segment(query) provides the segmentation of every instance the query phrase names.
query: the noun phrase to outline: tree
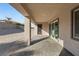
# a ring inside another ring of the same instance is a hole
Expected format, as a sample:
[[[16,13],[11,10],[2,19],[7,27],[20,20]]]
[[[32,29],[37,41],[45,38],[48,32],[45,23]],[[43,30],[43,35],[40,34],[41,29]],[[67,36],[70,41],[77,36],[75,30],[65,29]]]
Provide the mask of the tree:
[[[7,20],[11,20],[13,18],[7,17],[6,16]]]

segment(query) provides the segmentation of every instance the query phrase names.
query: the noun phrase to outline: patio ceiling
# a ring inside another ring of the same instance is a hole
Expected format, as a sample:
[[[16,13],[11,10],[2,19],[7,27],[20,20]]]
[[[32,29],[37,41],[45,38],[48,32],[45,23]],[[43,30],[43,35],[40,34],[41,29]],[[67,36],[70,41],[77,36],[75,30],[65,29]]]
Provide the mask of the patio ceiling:
[[[25,8],[27,6],[32,16],[36,21],[37,22],[48,22],[48,20],[49,20],[53,17],[59,12],[57,11],[63,7],[61,5],[63,4],[22,4]],[[59,7],[59,5],[60,5],[60,6]]]
[[[61,10],[62,12],[65,8],[68,9],[70,8],[68,7],[73,7],[74,4],[60,4],[52,3],[48,4],[40,3],[34,3],[36,4],[32,3],[22,3],[21,6],[25,9],[23,10],[27,11],[28,14],[37,22],[48,22],[48,21],[56,16],[57,16],[57,15]],[[22,11],[21,8],[20,11]],[[25,12],[23,13],[25,14]]]

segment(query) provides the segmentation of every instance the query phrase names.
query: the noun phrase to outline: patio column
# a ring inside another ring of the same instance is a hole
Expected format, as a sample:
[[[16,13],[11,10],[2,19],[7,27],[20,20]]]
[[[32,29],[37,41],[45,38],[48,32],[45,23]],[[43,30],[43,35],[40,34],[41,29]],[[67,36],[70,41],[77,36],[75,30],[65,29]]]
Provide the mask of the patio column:
[[[27,40],[27,45],[29,46],[31,42],[31,18],[28,16],[26,16],[25,23],[25,40]]]

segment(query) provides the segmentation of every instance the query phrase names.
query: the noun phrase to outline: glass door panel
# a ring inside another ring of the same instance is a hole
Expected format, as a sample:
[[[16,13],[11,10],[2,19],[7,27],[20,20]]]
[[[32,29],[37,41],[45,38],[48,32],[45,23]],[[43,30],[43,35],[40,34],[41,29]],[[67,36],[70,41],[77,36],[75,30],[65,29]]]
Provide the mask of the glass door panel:
[[[58,39],[59,37],[59,21],[57,20],[53,20],[55,21],[51,22],[50,27],[49,29],[51,38],[53,38]]]

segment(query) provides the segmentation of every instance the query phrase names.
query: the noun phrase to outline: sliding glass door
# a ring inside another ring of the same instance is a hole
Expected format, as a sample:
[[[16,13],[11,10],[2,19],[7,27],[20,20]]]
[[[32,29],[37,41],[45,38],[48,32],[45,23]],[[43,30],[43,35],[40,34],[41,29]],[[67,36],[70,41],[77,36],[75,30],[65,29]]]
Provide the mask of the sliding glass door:
[[[52,21],[49,26],[49,33],[51,38],[58,39],[59,37],[59,20],[57,19],[53,21]]]

